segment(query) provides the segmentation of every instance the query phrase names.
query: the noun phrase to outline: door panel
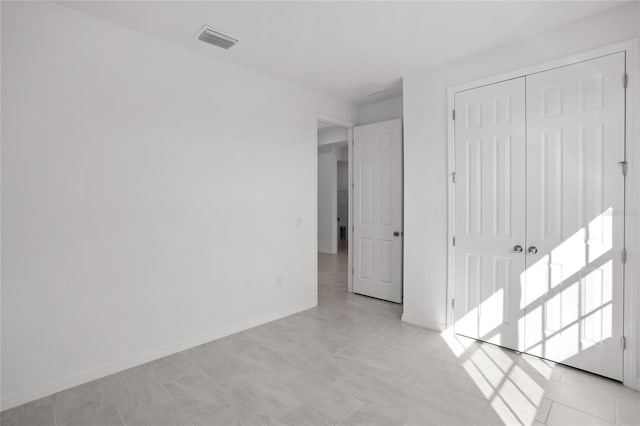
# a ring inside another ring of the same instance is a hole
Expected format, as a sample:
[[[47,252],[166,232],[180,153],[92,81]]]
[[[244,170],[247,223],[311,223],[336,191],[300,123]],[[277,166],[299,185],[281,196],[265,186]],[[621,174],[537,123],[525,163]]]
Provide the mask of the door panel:
[[[402,301],[402,132],[400,120],[393,120],[354,128],[354,245],[353,257],[354,267],[353,292],[399,303]]]
[[[524,329],[524,351],[618,380],[622,379],[622,362],[623,266],[621,260],[624,226],[624,180],[619,162],[624,160],[624,141],[625,93],[622,81],[625,70],[625,55],[620,53],[527,76],[527,246],[537,247],[537,253],[527,253],[524,296],[520,308],[525,310]]]
[[[514,349],[518,349],[518,328],[520,285],[520,274],[524,269],[524,253],[514,253],[514,246],[525,244],[525,79],[519,78],[455,94],[456,119],[455,124],[455,257],[454,261],[455,323],[456,333],[502,345]]]

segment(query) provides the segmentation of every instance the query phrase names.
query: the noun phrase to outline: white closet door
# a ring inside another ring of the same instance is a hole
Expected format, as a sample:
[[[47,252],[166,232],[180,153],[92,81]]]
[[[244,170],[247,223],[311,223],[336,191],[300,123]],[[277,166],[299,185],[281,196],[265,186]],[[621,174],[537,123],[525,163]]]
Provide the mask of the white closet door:
[[[619,162],[624,160],[625,91],[623,85],[625,69],[625,55],[620,53],[527,76],[527,258],[525,288],[520,308],[525,310],[524,351],[549,359],[615,379],[622,380],[623,284],[623,266],[622,262],[624,214],[624,180]]]
[[[398,119],[355,127],[353,156],[354,170],[354,207],[353,292],[399,303],[402,302],[402,122]]]
[[[524,270],[525,254],[516,247],[525,245],[525,79],[520,78],[461,92],[455,94],[455,257],[454,262],[455,332],[518,350],[518,329],[520,290],[520,275]]]

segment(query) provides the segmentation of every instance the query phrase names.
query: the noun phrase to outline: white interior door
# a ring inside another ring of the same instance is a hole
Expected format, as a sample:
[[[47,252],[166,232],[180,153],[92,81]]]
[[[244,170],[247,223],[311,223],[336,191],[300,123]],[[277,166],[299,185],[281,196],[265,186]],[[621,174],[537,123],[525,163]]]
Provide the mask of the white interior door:
[[[524,270],[525,214],[525,79],[519,78],[457,93],[455,97],[455,231],[454,286],[455,300],[454,313],[456,333],[502,345],[509,348],[518,349],[518,326],[520,291],[520,274]]]
[[[620,162],[624,160],[625,92],[623,81],[625,70],[625,54],[619,53],[527,76],[527,258],[525,287],[521,306],[525,311],[524,351],[618,380],[622,380],[623,286],[624,179]]]
[[[353,292],[395,302],[402,303],[402,132],[401,119],[355,127],[354,132],[353,166],[354,199],[353,262]]]

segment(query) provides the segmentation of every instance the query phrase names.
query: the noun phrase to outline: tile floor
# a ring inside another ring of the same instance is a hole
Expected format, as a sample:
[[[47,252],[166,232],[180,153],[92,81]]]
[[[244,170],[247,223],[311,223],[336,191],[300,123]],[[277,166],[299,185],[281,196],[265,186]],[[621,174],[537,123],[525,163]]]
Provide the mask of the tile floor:
[[[611,381],[537,359],[459,337],[448,337],[400,322],[401,306],[352,294],[346,292],[347,255],[343,252],[338,255],[319,255],[319,307],[138,367],[2,412],[1,426],[203,425],[397,425],[471,425],[534,424],[561,425],[640,424],[640,394]]]

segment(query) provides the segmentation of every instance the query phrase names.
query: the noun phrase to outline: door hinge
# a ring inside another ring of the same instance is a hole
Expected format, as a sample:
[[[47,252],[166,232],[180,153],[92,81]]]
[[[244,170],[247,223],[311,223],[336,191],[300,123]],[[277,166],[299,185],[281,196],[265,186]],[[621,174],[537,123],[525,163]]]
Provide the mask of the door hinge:
[[[628,170],[628,162],[626,161],[621,161],[617,163],[621,166],[622,170],[622,172],[623,176],[627,176]]]
[[[621,344],[622,350],[626,350],[627,348],[627,340],[625,336],[621,337]]]
[[[456,238],[454,235],[452,238],[452,245],[455,246],[456,244]]]
[[[627,252],[626,248],[622,250],[621,256],[621,260],[623,264],[627,262]]]
[[[623,77],[623,87],[626,88],[628,87],[628,83],[629,79],[628,74],[625,73]]]
[[[452,172],[451,174],[452,178],[452,183],[454,183],[455,185],[456,181],[456,172]]]
[[[352,183],[352,189],[356,188],[355,187],[355,183],[353,181]]]
[[[455,309],[455,299],[452,299],[451,304],[452,309]]]
[[[455,109],[453,109],[452,112],[452,119],[455,120],[456,118]]]

